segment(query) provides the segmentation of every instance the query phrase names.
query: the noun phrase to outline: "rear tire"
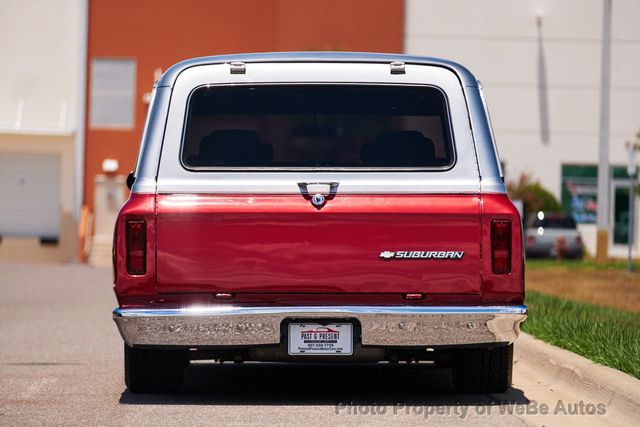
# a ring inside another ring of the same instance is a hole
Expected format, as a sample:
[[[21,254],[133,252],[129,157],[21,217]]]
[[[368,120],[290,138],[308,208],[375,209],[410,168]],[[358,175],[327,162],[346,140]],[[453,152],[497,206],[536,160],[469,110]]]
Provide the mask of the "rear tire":
[[[180,390],[182,383],[184,370],[189,362],[185,350],[146,349],[142,348],[133,348],[124,344],[124,363],[125,383],[130,392],[135,393],[160,393]]]
[[[513,361],[513,344],[507,346],[491,348],[458,349],[453,351],[451,357],[454,385],[457,391],[472,393],[499,393],[504,392],[511,386]]]

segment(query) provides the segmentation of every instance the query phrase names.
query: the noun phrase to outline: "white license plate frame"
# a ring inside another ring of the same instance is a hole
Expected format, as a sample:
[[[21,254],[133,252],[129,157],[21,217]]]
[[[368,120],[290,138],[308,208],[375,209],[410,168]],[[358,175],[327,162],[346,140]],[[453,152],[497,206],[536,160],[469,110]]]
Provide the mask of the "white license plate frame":
[[[327,355],[344,356],[353,354],[353,324],[344,322],[326,323],[322,324],[314,322],[297,322],[288,324],[288,354],[296,356],[315,355]]]

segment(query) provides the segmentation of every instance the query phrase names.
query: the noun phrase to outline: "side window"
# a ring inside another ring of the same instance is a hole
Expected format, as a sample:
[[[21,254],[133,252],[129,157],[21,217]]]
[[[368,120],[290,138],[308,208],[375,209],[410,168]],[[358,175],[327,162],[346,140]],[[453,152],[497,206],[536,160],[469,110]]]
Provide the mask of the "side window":
[[[136,63],[134,59],[93,58],[91,62],[90,109],[89,124],[91,128],[133,128],[135,119],[135,93]]]

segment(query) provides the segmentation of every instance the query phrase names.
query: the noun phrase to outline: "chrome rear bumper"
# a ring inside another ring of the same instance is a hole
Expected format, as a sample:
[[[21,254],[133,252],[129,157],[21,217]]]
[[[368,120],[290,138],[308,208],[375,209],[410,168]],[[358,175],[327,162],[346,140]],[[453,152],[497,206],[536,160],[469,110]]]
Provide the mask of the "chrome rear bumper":
[[[512,343],[518,336],[520,324],[526,319],[527,306],[519,306],[432,307],[418,306],[312,306],[290,307],[254,307],[226,306],[190,307],[179,309],[114,309],[113,317],[124,340],[129,345],[180,346],[248,346],[274,344],[280,343],[282,322],[287,319],[354,319],[360,323],[362,346],[427,346],[484,344],[502,342]]]

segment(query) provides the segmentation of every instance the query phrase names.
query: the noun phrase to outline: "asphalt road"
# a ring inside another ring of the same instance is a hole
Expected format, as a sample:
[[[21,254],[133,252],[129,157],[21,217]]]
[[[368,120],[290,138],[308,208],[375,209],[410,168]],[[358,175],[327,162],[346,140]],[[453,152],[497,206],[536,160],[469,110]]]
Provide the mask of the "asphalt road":
[[[222,425],[227,424],[332,425],[438,424],[459,425],[471,422],[475,425],[573,425],[585,423],[600,425],[626,425],[630,420],[608,408],[608,402],[598,402],[586,391],[548,377],[543,366],[532,368],[515,363],[514,385],[506,394],[464,395],[453,393],[449,370],[412,365],[366,365],[357,367],[311,365],[193,365],[187,370],[185,391],[181,394],[161,395],[132,395],[124,387],[122,369],[122,342],[111,318],[111,310],[117,304],[111,288],[111,270],[75,265],[0,264],[0,425]]]

